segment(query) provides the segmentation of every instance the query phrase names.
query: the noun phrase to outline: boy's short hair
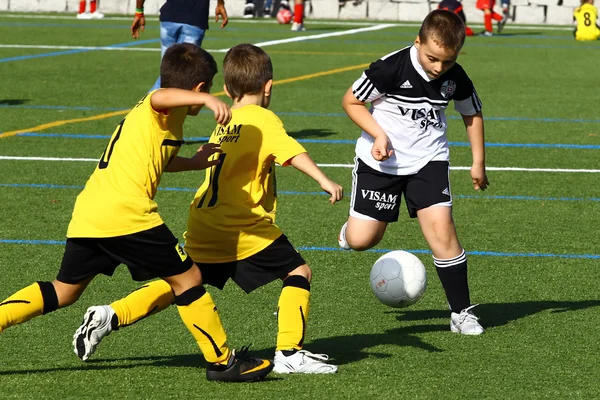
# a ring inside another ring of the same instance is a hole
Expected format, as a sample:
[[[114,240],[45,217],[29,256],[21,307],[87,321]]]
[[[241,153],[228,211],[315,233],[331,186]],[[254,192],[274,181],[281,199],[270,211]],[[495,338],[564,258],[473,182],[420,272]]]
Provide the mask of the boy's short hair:
[[[238,100],[247,94],[256,94],[260,93],[266,83],[273,78],[273,69],[270,57],[265,51],[258,47],[251,44],[239,44],[228,51],[224,59],[223,66],[223,70],[224,80],[228,91],[234,100]]]
[[[427,15],[423,22],[419,32],[419,38],[422,43],[426,43],[430,39],[434,41],[440,46],[445,49],[452,50],[458,53],[464,44],[466,34],[464,21],[455,13],[447,10],[434,10]]]
[[[217,65],[212,55],[194,44],[186,43],[179,43],[171,46],[167,49],[162,59],[160,68],[161,88],[178,88],[188,90],[192,89],[203,81],[205,84],[203,91],[209,91],[212,81],[218,70]]]

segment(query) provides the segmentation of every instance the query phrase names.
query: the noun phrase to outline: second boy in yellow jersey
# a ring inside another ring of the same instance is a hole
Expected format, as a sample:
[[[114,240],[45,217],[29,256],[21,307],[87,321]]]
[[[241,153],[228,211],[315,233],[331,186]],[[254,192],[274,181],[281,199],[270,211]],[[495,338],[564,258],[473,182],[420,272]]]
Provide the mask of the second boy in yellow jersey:
[[[598,40],[600,37],[600,29],[597,23],[598,12],[594,4],[594,0],[581,0],[581,6],[574,11],[574,19],[577,25],[576,29],[574,33],[576,40],[583,41],[587,41]]]
[[[250,381],[263,379],[273,368],[272,362],[251,357],[245,349],[236,354],[226,345],[226,336],[212,298],[202,285],[202,276],[198,267],[179,245],[177,239],[162,221],[154,199],[162,173],[202,169],[215,165],[219,161],[209,161],[209,157],[220,149],[214,145],[203,147],[191,158],[177,157],[183,138],[182,126],[187,115],[196,115],[204,105],[213,112],[218,123],[227,124],[231,117],[229,106],[208,94],[218,67],[211,55],[192,44],[178,44],[169,48],[163,58],[161,66],[162,89],[149,93],[128,114],[115,130],[95,170],[77,199],[68,231],[66,247],[58,276],[53,282],[37,282],[17,292],[0,304],[0,332],[9,327],[74,303],[97,274],[112,275],[121,262],[127,266],[134,280],[141,281],[161,277],[159,288],[168,290],[170,302],[175,302],[181,318],[198,344],[208,362],[207,379],[222,381]],[[111,326],[111,310],[107,307],[90,307],[86,313],[82,324],[75,334],[73,342],[76,354],[85,361],[93,351],[101,334]]]
[[[270,58],[262,49],[249,44],[241,44],[230,49],[224,60],[225,91],[234,100],[231,122],[217,126],[210,138],[210,144],[220,144],[222,153],[218,157],[220,163],[207,170],[205,182],[198,190],[191,205],[187,227],[185,249],[199,266],[205,283],[222,288],[230,278],[248,293],[259,287],[277,279],[283,279],[283,287],[278,304],[278,330],[274,369],[277,373],[335,373],[338,367],[327,363],[328,355],[311,353],[303,348],[309,309],[311,269],[275,223],[276,205],[275,164],[290,165],[310,176],[331,196],[329,200],[332,204],[343,198],[342,188],[324,175],[299,143],[288,135],[278,117],[267,109],[271,99],[273,70]],[[145,316],[139,309],[164,308],[172,299],[167,288],[157,281],[110,305],[118,316],[114,328],[129,325]]]

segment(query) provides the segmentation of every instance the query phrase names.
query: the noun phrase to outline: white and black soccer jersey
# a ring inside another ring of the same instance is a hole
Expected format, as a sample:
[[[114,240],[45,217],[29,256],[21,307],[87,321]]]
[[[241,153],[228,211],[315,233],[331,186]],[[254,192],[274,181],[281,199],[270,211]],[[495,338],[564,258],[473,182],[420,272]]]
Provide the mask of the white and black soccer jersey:
[[[374,139],[364,131],[356,143],[356,154],[362,161],[375,170],[394,175],[414,175],[430,161],[449,161],[449,151],[446,133],[447,124],[444,112],[450,100],[454,100],[455,110],[464,115],[473,115],[480,111],[482,106],[472,82],[460,65],[456,64],[440,77],[434,80],[430,79],[419,63],[417,57],[417,50],[413,45],[387,55],[372,64],[352,86],[354,95],[360,102],[371,102],[371,112],[374,118],[387,134],[394,151],[394,155],[384,162],[377,161],[370,155]]]

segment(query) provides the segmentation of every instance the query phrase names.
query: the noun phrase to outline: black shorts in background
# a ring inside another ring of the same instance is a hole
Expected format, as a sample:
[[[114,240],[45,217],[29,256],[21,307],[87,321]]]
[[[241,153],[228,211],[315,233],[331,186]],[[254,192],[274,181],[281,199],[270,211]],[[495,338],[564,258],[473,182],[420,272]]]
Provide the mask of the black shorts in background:
[[[403,176],[384,173],[373,169],[357,158],[353,173],[353,190],[350,209],[350,215],[359,218],[365,217],[385,222],[397,222],[399,215],[399,209],[403,193],[410,217],[414,219],[417,215],[417,211],[437,204],[451,206],[452,202],[449,179],[449,161],[432,161],[427,164],[416,174]]]
[[[224,263],[196,263],[201,270],[204,283],[222,289],[229,278],[230,278],[241,288],[248,294],[259,287],[278,279],[283,279],[293,270],[306,263],[302,257],[295,249],[286,236],[283,234],[267,247],[259,252],[242,260]]]
[[[126,264],[134,280],[141,281],[177,275],[187,271],[193,265],[193,261],[185,252],[179,244],[177,239],[164,223],[154,228],[133,234],[108,238],[68,238],[60,270],[57,277],[58,281],[70,284],[78,283],[90,277],[100,274],[111,276],[120,264]]]

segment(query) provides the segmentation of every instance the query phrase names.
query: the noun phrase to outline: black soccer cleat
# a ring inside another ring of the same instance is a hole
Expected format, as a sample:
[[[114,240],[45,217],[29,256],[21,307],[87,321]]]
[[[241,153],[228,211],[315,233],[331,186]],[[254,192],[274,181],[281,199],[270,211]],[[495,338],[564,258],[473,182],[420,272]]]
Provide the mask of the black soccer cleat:
[[[239,352],[233,351],[227,365],[217,364],[211,364],[207,366],[207,380],[211,381],[232,382],[253,382],[263,380],[272,370],[274,366],[271,360],[265,360],[251,356],[248,352],[249,346],[243,346]]]

